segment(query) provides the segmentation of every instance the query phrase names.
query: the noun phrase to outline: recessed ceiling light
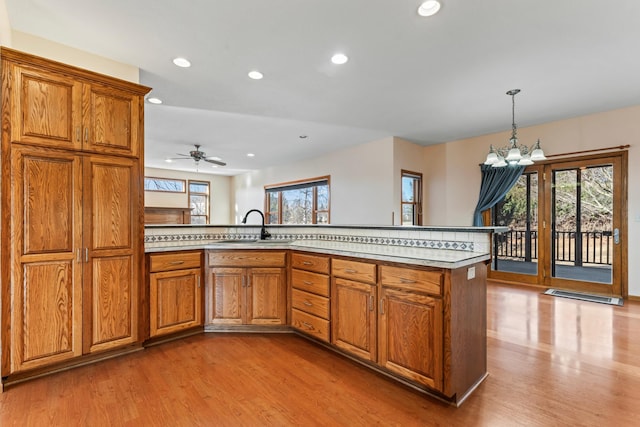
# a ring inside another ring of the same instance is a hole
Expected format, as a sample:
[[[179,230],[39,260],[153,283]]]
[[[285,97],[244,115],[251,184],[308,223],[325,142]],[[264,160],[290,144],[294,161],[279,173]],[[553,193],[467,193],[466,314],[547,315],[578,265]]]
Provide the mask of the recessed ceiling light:
[[[247,157],[253,157],[256,155],[253,153],[249,153],[248,152]]]
[[[426,17],[434,15],[440,10],[441,5],[439,1],[433,0],[429,0],[424,2],[419,6],[418,10],[418,14],[421,16]]]
[[[349,59],[346,55],[341,53],[337,53],[332,56],[331,61],[333,63],[339,65],[345,64]]]
[[[187,68],[191,66],[191,65],[190,61],[186,59],[181,57],[178,57],[174,59],[173,62],[175,65],[183,68]]]
[[[158,98],[154,97],[152,97],[147,99],[148,102],[154,104],[162,104],[162,100]]]
[[[263,78],[263,74],[261,72],[254,70],[253,70],[248,73],[248,77],[255,80],[259,80]]]

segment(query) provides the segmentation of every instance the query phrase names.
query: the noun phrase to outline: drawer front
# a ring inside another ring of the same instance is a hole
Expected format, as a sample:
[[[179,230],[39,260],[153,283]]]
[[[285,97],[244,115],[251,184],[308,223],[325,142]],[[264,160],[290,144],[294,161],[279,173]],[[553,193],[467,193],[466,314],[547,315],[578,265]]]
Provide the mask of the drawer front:
[[[305,333],[316,337],[325,341],[329,341],[329,321],[295,309],[292,309],[292,318],[291,322],[293,327]]]
[[[340,277],[367,283],[376,284],[376,265],[367,263],[348,260],[336,259],[332,259],[332,275],[336,277]]]
[[[427,271],[415,269],[387,266],[381,266],[380,270],[382,286],[391,287],[412,291],[423,292],[433,294],[441,295],[442,284],[444,275],[441,271]]]
[[[291,265],[293,268],[311,271],[319,273],[329,274],[329,258],[325,257],[298,253],[293,253],[291,259]]]
[[[247,251],[238,250],[240,251],[208,251],[208,265],[211,267],[285,267],[285,252],[273,251],[245,250]]]
[[[299,310],[329,320],[329,299],[318,295],[296,289],[292,289],[292,307]]]
[[[149,255],[150,261],[150,272],[156,272],[178,270],[196,268],[200,268],[201,258],[201,252],[172,252],[170,253],[158,253]]]
[[[292,269],[292,287],[298,289],[302,290],[323,296],[329,297],[330,281],[328,276],[321,274],[304,271],[302,270]]]

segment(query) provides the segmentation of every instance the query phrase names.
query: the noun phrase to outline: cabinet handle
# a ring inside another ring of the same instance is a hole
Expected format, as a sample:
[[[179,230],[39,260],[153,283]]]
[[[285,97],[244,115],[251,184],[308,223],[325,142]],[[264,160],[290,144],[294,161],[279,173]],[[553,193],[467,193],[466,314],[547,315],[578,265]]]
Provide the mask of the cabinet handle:
[[[307,300],[306,299],[303,303],[304,305],[310,307],[314,305]]]
[[[184,261],[182,260],[178,260],[180,261],[172,261],[171,260],[170,265],[177,265],[184,264]]]
[[[196,275],[197,287],[198,288],[202,287],[201,286],[200,275]]]
[[[304,281],[302,282],[306,285],[312,285],[313,283],[308,281]]]
[[[380,313],[384,315],[384,299],[380,299]]]
[[[404,284],[414,284],[417,282],[414,280],[404,278],[400,278],[400,282]]]
[[[82,263],[81,248],[78,248],[76,252],[77,252],[76,257],[78,263]]]
[[[242,287],[246,287],[246,279],[245,281],[246,277],[244,275],[242,278]]]
[[[370,295],[369,302],[369,311],[373,311],[374,309],[374,296],[372,295]]]
[[[246,280],[246,285],[247,287],[251,287],[251,277],[247,277]]]
[[[311,262],[307,261],[303,261],[302,264],[308,266],[314,264]]]
[[[349,269],[345,269],[345,271],[344,269],[345,273],[353,274],[357,273],[357,270]]]
[[[85,142],[88,142],[89,140],[89,134],[88,127],[86,127],[85,130]]]
[[[306,322],[303,321],[302,324],[304,326],[311,330],[312,328],[313,330],[313,326],[310,323]]]
[[[81,141],[81,129],[82,128],[78,127],[76,129],[76,141],[79,142]]]
[[[89,261],[89,253],[88,248],[89,247],[85,248],[85,262],[88,263]]]

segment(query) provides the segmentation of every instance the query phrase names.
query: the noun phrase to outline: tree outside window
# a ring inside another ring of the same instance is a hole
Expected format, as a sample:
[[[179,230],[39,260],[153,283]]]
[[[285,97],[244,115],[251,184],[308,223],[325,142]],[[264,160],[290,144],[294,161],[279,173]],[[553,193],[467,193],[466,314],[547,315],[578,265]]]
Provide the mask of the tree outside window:
[[[401,225],[422,225],[422,199],[421,195],[422,189],[422,174],[403,170],[402,173],[401,182]]]
[[[266,211],[266,221],[271,224],[328,224],[330,219],[330,200],[329,177],[322,177],[308,180],[265,187]]]

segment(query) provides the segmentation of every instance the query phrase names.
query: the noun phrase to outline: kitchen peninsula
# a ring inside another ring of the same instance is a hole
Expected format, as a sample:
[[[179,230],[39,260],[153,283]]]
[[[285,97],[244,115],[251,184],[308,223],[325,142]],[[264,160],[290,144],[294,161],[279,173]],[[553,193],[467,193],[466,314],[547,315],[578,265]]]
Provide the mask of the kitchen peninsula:
[[[167,324],[171,333],[196,326],[208,332],[238,331],[271,332],[293,331],[305,337],[409,386],[459,406],[486,376],[486,266],[490,258],[491,233],[505,231],[494,227],[290,226],[269,226],[270,239],[260,240],[260,226],[186,226],[146,225],[145,246],[149,276],[151,325]],[[185,255],[195,262],[201,259],[203,271],[191,271],[182,289],[190,289],[185,295],[175,280],[166,282],[167,292],[153,275],[172,274],[159,271],[160,261],[171,270],[185,271]],[[163,304],[185,308],[171,311],[159,306]],[[166,300],[171,296],[182,298],[188,298],[180,303]],[[204,293],[201,288],[200,277],[204,277]]]

